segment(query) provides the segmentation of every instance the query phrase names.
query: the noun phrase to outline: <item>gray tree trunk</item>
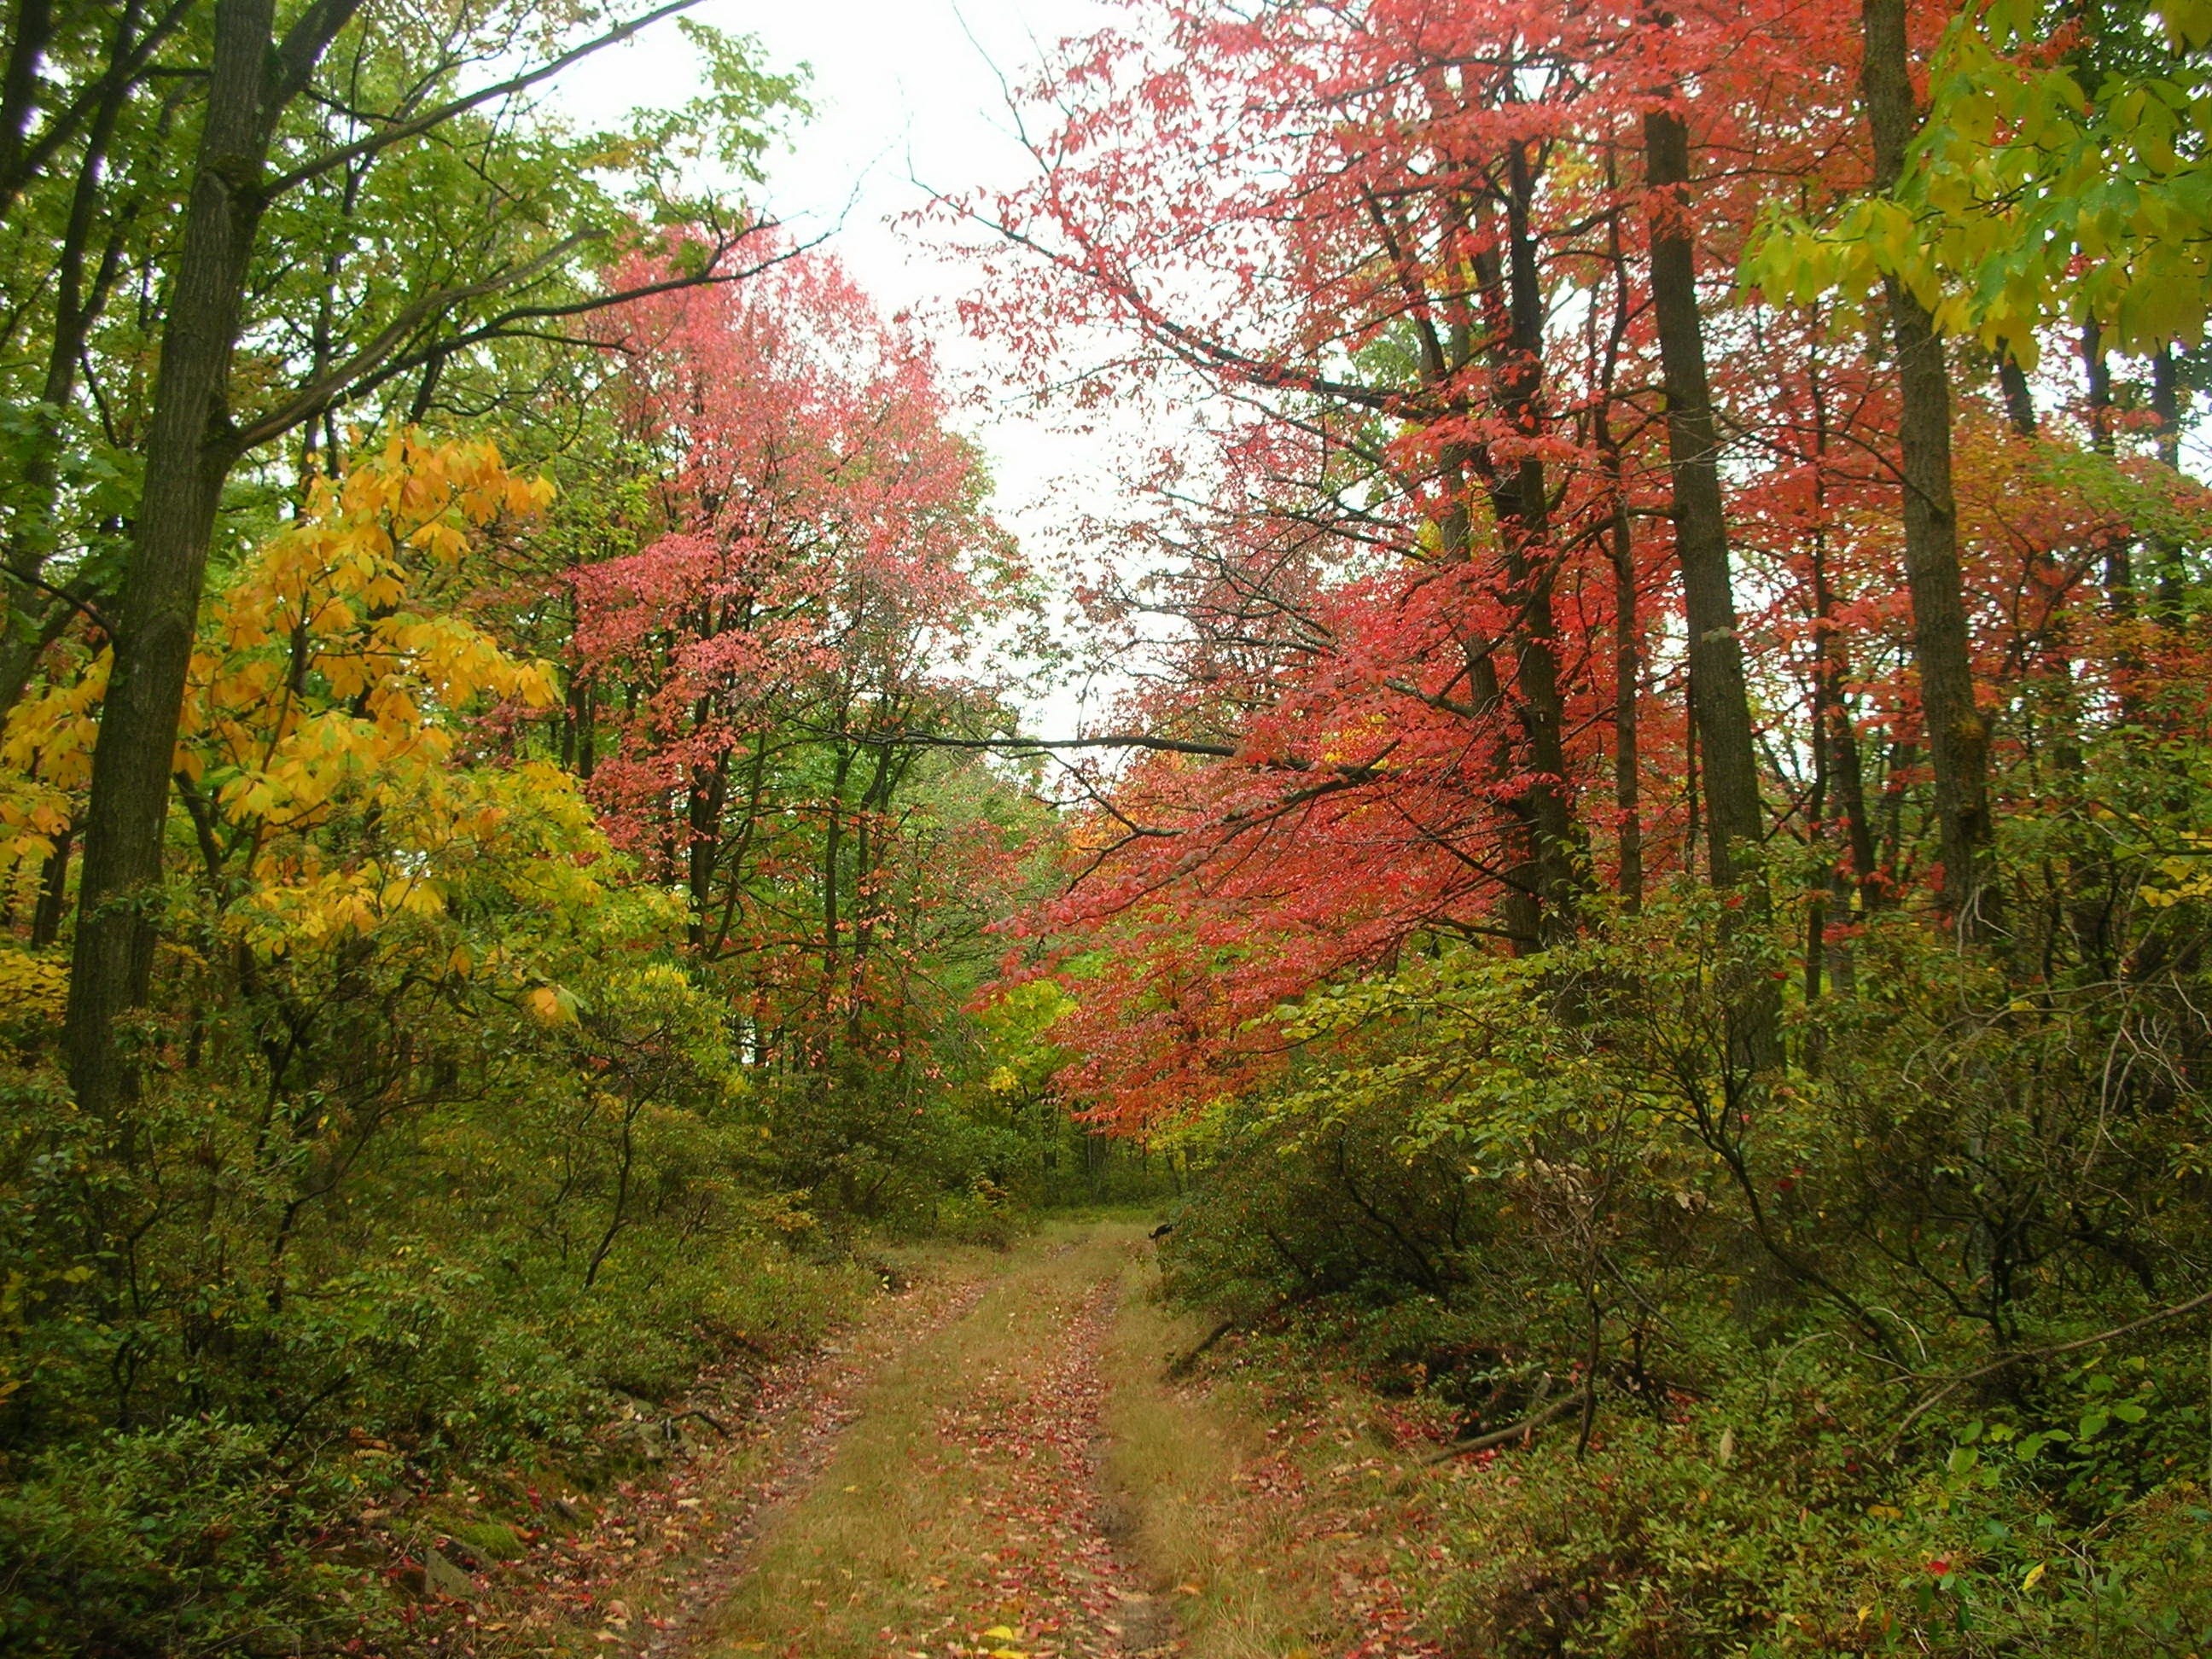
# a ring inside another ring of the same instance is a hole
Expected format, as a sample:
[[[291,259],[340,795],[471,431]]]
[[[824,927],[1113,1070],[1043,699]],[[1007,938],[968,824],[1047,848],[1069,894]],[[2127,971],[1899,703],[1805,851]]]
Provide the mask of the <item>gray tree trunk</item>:
[[[1995,920],[1986,863],[1993,830],[1988,787],[1989,732],[1975,701],[1952,474],[1950,388],[1943,343],[1929,312],[1904,285],[1893,279],[1887,285],[1887,310],[1899,368],[1905,572],[1913,617],[1913,652],[1933,775],[1945,908],[1969,937],[1986,937]],[[1862,92],[1875,155],[1875,189],[1893,191],[1902,175],[1905,155],[1921,119],[1911,82],[1905,0],[1864,0]]]
[[[1771,913],[1768,889],[1758,857],[1765,830],[1747,681],[1733,593],[1725,514],[1717,465],[1718,447],[1695,282],[1694,246],[1683,198],[1690,176],[1687,130],[1673,112],[1656,108],[1644,117],[1647,179],[1655,192],[1650,224],[1651,289],[1665,393],[1676,556],[1683,581],[1694,716],[1704,759],[1708,855],[1713,885],[1739,890],[1755,927]],[[1772,981],[1758,975],[1731,998],[1730,1044],[1736,1063],[1763,1070],[1779,1060],[1778,999]]]
[[[218,0],[204,127],[168,305],[146,451],[143,492],[116,615],[113,664],[94,759],[64,1039],[72,1082],[83,1109],[109,1115],[132,1093],[137,1065],[118,1024],[147,998],[158,915],[172,760],[213,528],[223,483],[236,454],[228,431],[227,389],[246,274],[264,202],[258,193],[272,124],[265,106],[274,24],[274,0]]]

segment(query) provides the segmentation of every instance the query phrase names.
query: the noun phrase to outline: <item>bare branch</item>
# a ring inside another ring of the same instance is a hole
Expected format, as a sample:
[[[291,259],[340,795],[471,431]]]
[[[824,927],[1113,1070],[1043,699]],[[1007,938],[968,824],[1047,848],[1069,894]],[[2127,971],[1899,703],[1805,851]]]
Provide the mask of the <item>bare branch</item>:
[[[605,33],[535,68],[451,100],[316,158],[265,183],[264,193],[272,198],[314,177],[430,131],[465,111],[534,86],[611,46],[617,44],[666,17],[695,8],[702,0],[667,0],[667,3]],[[344,3],[344,0],[325,0],[325,3]]]
[[[300,390],[292,399],[233,435],[236,453],[244,453],[273,440],[321,411],[332,399],[372,373],[426,321],[454,306],[531,281],[593,236],[578,232],[522,265],[479,281],[424,295],[407,307],[364,348]]]

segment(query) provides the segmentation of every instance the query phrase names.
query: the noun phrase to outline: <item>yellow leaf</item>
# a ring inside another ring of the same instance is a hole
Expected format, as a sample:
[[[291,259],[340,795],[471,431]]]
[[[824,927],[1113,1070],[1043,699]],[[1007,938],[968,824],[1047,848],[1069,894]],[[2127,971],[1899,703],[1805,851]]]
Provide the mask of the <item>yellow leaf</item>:
[[[2048,1563],[2039,1563],[2027,1572],[2022,1582],[2022,1589],[2033,1589],[2045,1576],[2047,1570]]]

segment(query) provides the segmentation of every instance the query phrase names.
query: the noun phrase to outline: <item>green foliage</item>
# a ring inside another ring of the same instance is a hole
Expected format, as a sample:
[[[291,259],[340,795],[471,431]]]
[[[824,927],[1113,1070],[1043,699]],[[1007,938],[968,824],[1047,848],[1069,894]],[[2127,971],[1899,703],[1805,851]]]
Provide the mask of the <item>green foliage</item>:
[[[2212,1638],[2203,1565],[2207,1414],[2201,1262],[2211,1243],[2202,1168],[2212,1103],[2197,1079],[2209,1044],[2194,782],[2160,752],[2123,742],[2100,750],[2084,803],[2008,829],[2010,937],[2004,953],[1965,954],[1905,913],[1865,912],[1831,949],[1832,981],[1817,1000],[1791,1000],[1787,1072],[1753,1078],[1729,1062],[1730,988],[1784,962],[1790,935],[1750,939],[1711,894],[1684,885],[1544,955],[1511,961],[1443,941],[1282,1012],[1297,1060],[1274,1090],[1218,1106],[1180,1134],[1197,1184],[1163,1251],[1174,1290],[1353,1357],[1376,1389],[1430,1399],[1471,1438],[1532,1423],[1534,1447],[1486,1451],[1494,1474],[1459,1486],[1443,1618],[1467,1650],[1504,1655],[2187,1654]]]
[[[285,1463],[273,1454],[271,1430],[202,1419],[151,1431],[112,1432],[40,1459],[26,1480],[0,1491],[0,1652],[12,1655],[230,1652],[279,1653],[325,1644],[356,1620],[337,1601],[339,1575],[315,1561],[310,1541],[333,1517],[349,1493],[326,1472],[271,1478]]]
[[[2202,4],[2101,6],[2066,13],[2026,0],[1958,13],[1931,71],[1931,107],[1894,195],[1854,197],[1824,224],[1782,215],[1745,260],[1744,279],[1778,301],[1803,304],[1830,295],[1856,312],[1887,277],[1911,289],[1945,332],[1976,336],[2033,368],[2041,349],[2038,332],[2052,324],[2097,320],[2120,349],[2147,354],[2171,343],[2199,344],[2212,299],[2212,270],[2203,249],[2212,219],[2212,82],[2206,78],[2212,15]],[[2048,45],[2057,25],[2071,23],[2074,49],[2055,57]]]
[[[779,1073],[750,1062],[724,980],[684,952],[686,908],[612,851],[571,775],[511,742],[553,696],[544,666],[505,649],[469,613],[466,576],[486,540],[529,520],[546,492],[507,472],[488,445],[432,445],[409,433],[314,497],[313,510],[233,569],[203,629],[182,742],[158,998],[130,1033],[148,1063],[141,1097],[112,1121],[76,1109],[50,1054],[64,975],[53,951],[0,950],[9,1047],[0,1073],[0,1581],[15,1600],[0,1651],[137,1654],[331,1646],[334,1630],[383,1643],[404,1600],[349,1539],[364,1505],[428,1506],[473,1471],[551,1468],[585,1486],[613,1479],[642,1454],[608,1425],[736,1351],[773,1358],[811,1343],[875,1287],[841,1245],[863,1223],[1010,1238],[1018,1212],[991,1172],[1017,1162],[1004,1126],[926,1063]],[[106,659],[59,653],[10,722],[0,829],[21,880],[51,863],[82,784]],[[883,1020],[896,1039],[927,1016],[952,1022],[959,983]],[[991,1052],[946,1044],[953,1060],[988,1071]]]
[[[1671,1417],[1623,1415],[1581,1456],[1569,1437],[1514,1457],[1512,1482],[1468,1481],[1452,1503],[1455,1573],[1438,1614],[1473,1650],[1506,1656],[1630,1654],[1667,1656],[1903,1653],[2176,1656],[2199,1650],[2212,1633],[2202,1486],[2191,1480],[2160,1484],[2094,1528],[2050,1492],[2051,1474],[2015,1441],[1993,1445],[1981,1422],[1963,1423],[1951,1445],[1899,1466],[1887,1462],[1862,1426],[1881,1408],[1851,1370],[1799,1352]]]

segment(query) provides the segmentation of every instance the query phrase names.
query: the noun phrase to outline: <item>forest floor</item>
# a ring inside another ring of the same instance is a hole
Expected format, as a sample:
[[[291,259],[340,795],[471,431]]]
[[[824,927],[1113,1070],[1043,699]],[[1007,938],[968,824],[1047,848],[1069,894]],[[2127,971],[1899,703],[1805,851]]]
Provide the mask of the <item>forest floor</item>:
[[[667,1659],[1098,1659],[1173,1655],[1206,1659],[1414,1659],[1442,1651],[1421,1638],[1402,1587],[1432,1577],[1445,1559],[1427,1526],[1438,1475],[1422,1466],[1432,1426],[1349,1407],[1338,1390],[1296,1389],[1291,1399],[1254,1380],[1169,1381],[1169,1360],[1192,1346],[1203,1328],[1160,1306],[1152,1246],[1135,1221],[1054,1224],[1007,1252],[935,1249],[901,1258],[908,1285],[818,1352],[761,1378],[739,1428],[672,1455],[656,1479],[628,1484],[574,1534],[489,1582],[468,1618],[470,1650]],[[701,1419],[724,1424],[709,1378]]]

